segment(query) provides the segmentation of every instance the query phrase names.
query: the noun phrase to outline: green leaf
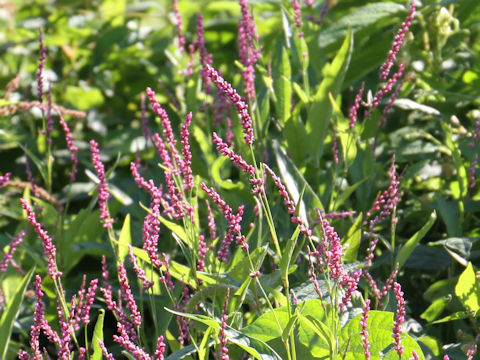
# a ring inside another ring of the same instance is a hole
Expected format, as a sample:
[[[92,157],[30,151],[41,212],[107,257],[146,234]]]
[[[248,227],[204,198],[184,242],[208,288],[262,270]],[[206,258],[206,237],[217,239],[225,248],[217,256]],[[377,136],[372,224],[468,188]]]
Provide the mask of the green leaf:
[[[292,95],[291,74],[291,68],[288,53],[282,41],[279,41],[272,62],[272,66],[273,86],[276,100],[275,105],[276,115],[282,127],[286,122],[291,113],[291,99]]]
[[[431,322],[438,318],[446,307],[446,306],[450,301],[447,299],[443,298],[439,298],[434,300],[432,304],[420,315],[421,318],[427,320],[425,321]]]
[[[418,231],[403,245],[398,253],[396,261],[398,263],[399,269],[401,269],[410,255],[416,247],[420,241],[426,234],[428,232],[435,222],[437,217],[436,212],[432,212],[429,219],[425,225]]]
[[[288,277],[290,264],[292,257],[293,252],[297,243],[298,238],[300,231],[298,225],[296,229],[288,241],[286,245],[279,264],[279,268],[281,272],[283,281],[288,279]]]
[[[358,7],[354,7],[353,11],[341,18],[322,30],[319,35],[318,44],[321,48],[326,48],[329,50],[344,38],[349,31],[353,31],[358,39],[359,35],[369,34],[375,31],[380,31],[385,24],[395,20],[395,15],[400,13],[406,10],[404,6],[390,2],[377,2]]]
[[[189,241],[186,233],[183,227],[173,222],[168,220],[161,216],[160,215],[158,219],[159,219],[163,225],[164,225],[171,231],[179,237],[184,243],[190,247]]]
[[[211,172],[213,180],[222,188],[229,191],[234,189],[241,190],[245,188],[244,184],[240,181],[235,183],[228,179],[226,180],[222,179],[221,173],[225,168],[226,164],[230,162],[229,158],[223,156],[216,159],[211,167]]]
[[[283,330],[289,322],[289,316],[288,311],[286,306],[284,306],[265,313],[256,319],[253,323],[246,327],[241,330],[242,333],[250,337],[253,337],[262,341],[269,341],[282,336]]]
[[[470,317],[473,317],[474,314],[468,311],[458,311],[443,318],[435,321],[432,323],[435,324],[442,323],[451,321],[458,320],[466,319]]]
[[[383,359],[392,360],[399,360],[398,354],[393,350],[392,343],[393,343],[392,334],[394,315],[392,312],[380,311],[368,311],[369,316],[367,322],[367,330],[369,333],[371,360],[379,360]],[[360,322],[362,314],[360,314],[348,322],[341,332],[339,342],[340,358],[347,360],[354,360],[364,358],[364,353],[363,344],[360,332],[361,329]],[[400,360],[408,360],[414,349],[421,360],[425,359],[424,355],[418,343],[406,333],[402,333],[402,344],[404,347],[404,353]]]
[[[480,289],[479,282],[476,277],[475,272],[470,261],[467,267],[461,274],[455,287],[455,293],[456,295],[467,310],[474,312],[477,312],[480,308]]]
[[[355,222],[349,229],[346,236],[343,244],[342,244],[345,248],[345,254],[343,260],[348,263],[356,261],[358,252],[360,246],[362,230],[363,220],[363,214],[361,213],[357,218]]]
[[[198,355],[200,360],[208,360],[208,354],[209,348],[214,342],[213,340],[209,341],[210,336],[212,335],[213,330],[210,326],[205,332],[199,347],[198,350]]]
[[[332,62],[326,65],[323,71],[323,79],[316,93],[313,97],[311,106],[308,112],[308,117],[306,123],[306,127],[310,149],[316,160],[318,162],[322,155],[324,143],[330,118],[332,113],[332,106],[329,100],[328,94],[331,93],[334,98],[336,98],[341,89],[343,82],[351,57],[353,49],[353,37],[350,29],[340,49]]]
[[[93,353],[91,359],[92,360],[102,360],[103,358],[103,353],[101,348],[99,344],[98,345],[98,340],[99,338],[102,342],[103,340],[103,325],[104,321],[105,311],[104,309],[99,309],[99,315],[95,325],[94,332],[92,336],[92,345]]]
[[[269,345],[262,341],[256,338],[247,336],[241,332],[229,327],[226,328],[225,331],[228,341],[233,343],[240,347],[253,356],[257,359],[262,360],[283,360]]]
[[[6,359],[7,352],[14,322],[17,316],[21,306],[23,299],[25,291],[30,281],[33,274],[35,268],[32,268],[24,277],[13,297],[9,302],[1,317],[0,322],[0,359]]]
[[[121,232],[118,242],[118,262],[119,264],[124,262],[125,258],[128,254],[129,250],[127,245],[131,245],[132,242],[131,237],[131,221],[130,214],[127,214],[124,221]]]
[[[310,315],[304,316],[299,313],[299,325],[297,338],[299,342],[309,348],[311,355],[315,358],[331,357],[333,353],[333,342],[334,344],[333,336],[330,329],[323,323]]]
[[[22,149],[34,163],[37,168],[39,171],[45,184],[48,184],[48,178],[46,166],[44,164],[37,156],[26,147],[19,143],[18,142],[18,146],[22,148]]]

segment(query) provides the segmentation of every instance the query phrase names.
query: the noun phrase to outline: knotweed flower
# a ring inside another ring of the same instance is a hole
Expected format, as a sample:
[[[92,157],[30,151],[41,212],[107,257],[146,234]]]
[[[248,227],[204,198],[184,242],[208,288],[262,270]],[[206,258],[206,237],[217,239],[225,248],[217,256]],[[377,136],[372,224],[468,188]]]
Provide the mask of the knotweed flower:
[[[381,127],[385,126],[387,122],[387,116],[390,112],[396,99],[397,99],[398,95],[402,88],[407,78],[403,78],[397,86],[394,92],[388,100],[387,104],[384,109],[378,126]]]
[[[396,278],[397,277],[399,264],[397,263],[394,269],[386,281],[386,283],[383,287],[380,293],[380,299],[377,300],[379,300],[387,295],[388,290],[390,290]]]
[[[477,349],[477,345],[475,343],[473,346],[468,349],[467,354],[467,360],[473,360],[474,354],[475,354]]]
[[[175,16],[178,39],[178,43],[180,51],[183,52],[185,51],[185,37],[183,33],[182,28],[183,22],[182,24],[182,19],[178,6],[178,0],[173,0],[173,8]]]
[[[367,299],[364,306],[362,315],[360,323],[361,326],[362,344],[364,350],[365,360],[370,360],[370,348],[369,333],[367,329],[367,321],[369,316],[370,306],[370,299]]]
[[[384,96],[391,91],[394,85],[402,76],[405,69],[405,63],[400,63],[399,68],[396,73],[394,73],[392,77],[387,80],[387,84],[383,85],[377,92],[373,98],[370,107],[375,108],[377,107]]]
[[[25,169],[27,176],[28,180],[30,183],[33,194],[36,197],[40,197],[40,196],[37,185],[36,185],[34,177],[32,172],[30,166],[29,160],[27,155],[25,155]]]
[[[303,24],[302,25],[301,14],[301,6],[299,1],[297,0],[293,0],[291,1],[294,14],[294,19],[295,25],[297,28],[301,28]],[[299,37],[303,37],[303,32],[300,32],[296,35]]]
[[[123,348],[132,354],[135,359],[142,360],[151,360],[151,358],[145,351],[145,350],[136,345],[129,336],[125,328],[121,323],[117,323],[117,328],[119,335],[113,335],[113,340],[117,343]]]
[[[129,310],[130,310],[132,323],[137,327],[141,327],[142,320],[140,312],[139,312],[128,281],[127,277],[126,270],[123,264],[120,264],[117,269],[118,271],[120,286],[122,297],[125,301]]]
[[[404,294],[401,290],[401,285],[396,282],[393,285],[395,295],[397,302],[397,309],[394,324],[392,336],[395,339],[393,344],[395,349],[400,357],[401,357],[404,351],[404,347],[401,343],[402,324],[404,323],[405,317],[405,306],[406,304],[404,298]]]
[[[207,250],[207,248],[204,235],[200,235],[199,237],[198,254],[197,266],[196,267],[197,271],[203,271],[205,266],[205,257]]]
[[[468,187],[469,189],[473,189],[475,186],[475,181],[476,177],[475,176],[476,168],[478,164],[478,154],[475,154],[474,160],[472,161],[471,165],[468,170]]]
[[[12,173],[8,172],[6,173],[2,176],[0,176],[0,188],[6,185],[6,183],[10,180],[11,174]]]
[[[208,217],[208,224],[210,236],[210,237],[213,242],[216,238],[216,226],[215,219],[211,210],[211,208],[208,200],[204,201],[206,202]]]
[[[92,160],[97,176],[99,180],[98,189],[98,202],[100,209],[100,217],[103,222],[103,228],[111,228],[114,222],[111,218],[107,207],[107,203],[109,196],[108,187],[105,176],[105,169],[103,164],[100,159],[98,144],[95,140],[90,140],[90,148]]]
[[[129,256],[135,272],[140,280],[142,280],[143,285],[143,289],[144,291],[148,289],[154,285],[155,284],[147,279],[145,271],[138,266],[135,255],[134,254],[132,246],[129,243]]]
[[[360,278],[362,274],[362,269],[359,269],[351,274],[343,274],[340,284],[344,289],[345,293],[342,297],[342,301],[340,304],[340,309],[343,313],[350,302],[353,294],[357,289]]]
[[[479,117],[476,122],[476,127],[472,137],[472,140],[469,144],[469,145],[472,149],[478,142],[480,138],[480,117]]]
[[[186,117],[183,125],[182,126],[180,137],[181,138],[183,161],[181,170],[184,177],[184,191],[190,191],[194,185],[194,181],[192,173],[191,163],[192,156],[190,148],[189,139],[189,133],[188,129],[191,123],[192,119],[192,113],[190,112]]]
[[[164,338],[163,336],[159,336],[157,340],[156,349],[154,356],[155,360],[164,360],[164,355],[166,346],[164,342]]]
[[[45,66],[46,54],[46,49],[44,45],[43,33],[42,28],[39,28],[39,38],[38,38],[40,50],[39,51],[39,62],[36,77],[37,75],[37,82],[38,98],[40,102],[43,111],[43,71]]]
[[[220,88],[227,97],[232,105],[236,108],[238,114],[241,120],[241,124],[245,135],[244,139],[247,145],[252,145],[254,141],[254,134],[252,124],[252,120],[249,114],[248,106],[242,99],[235,89],[219,75],[217,71],[213,67],[206,63],[205,69],[206,73],[210,79],[214,82],[217,87]]]
[[[48,267],[47,273],[54,281],[63,274],[58,270],[56,263],[56,249],[51,238],[45,230],[43,229],[41,224],[37,221],[35,213],[32,207],[28,203],[25,199],[21,198],[20,200],[23,208],[27,213],[28,220],[34,228],[38,235],[42,241],[45,255],[47,259]]]
[[[213,141],[216,145],[217,150],[223,155],[228,157],[232,163],[234,163],[241,170],[247,174],[252,178],[256,177],[255,176],[255,168],[251,165],[246,162],[240,155],[236,154],[233,150],[229,149],[228,145],[213,131]]]
[[[227,292],[226,294],[225,301],[221,316],[221,324],[219,340],[220,340],[220,359],[223,360],[229,360],[228,349],[226,346],[227,344],[227,340],[225,331],[227,324],[228,317],[227,310],[230,292],[230,288],[227,288]]]
[[[205,68],[208,65],[212,65],[212,56],[208,53],[206,49],[204,37],[203,16],[202,14],[197,14],[197,24],[196,31],[197,39],[196,46],[200,54],[200,64],[202,65],[202,69],[200,71],[201,76],[204,83],[204,90],[206,94],[210,94],[211,89],[210,85],[211,79],[207,74]]]
[[[354,103],[351,108],[350,108],[348,117],[350,118],[349,125],[350,129],[353,129],[357,121],[357,114],[361,103],[364,90],[365,84],[363,81],[360,89],[355,97],[355,99]]]
[[[400,49],[403,43],[405,36],[408,31],[410,27],[415,14],[416,8],[415,1],[411,1],[409,14],[398,30],[391,47],[386,60],[380,69],[380,80],[385,81],[387,78],[396,58],[396,56]]]
[[[304,220],[299,217],[294,215],[296,211],[295,203],[291,200],[285,186],[282,182],[280,178],[265,164],[263,164],[264,170],[269,173],[273,180],[275,185],[278,189],[280,195],[283,199],[284,203],[287,208],[287,212],[291,215],[291,222],[299,225],[299,229],[301,233],[307,236],[312,236],[312,230],[308,228]]]
[[[174,134],[172,128],[170,120],[167,113],[157,101],[155,97],[155,93],[150,87],[146,87],[146,92],[154,112],[160,119],[162,127],[163,134],[168,146],[168,148],[171,153],[174,160],[176,161],[179,168],[182,168],[182,160],[176,148],[176,142]],[[179,173],[176,171],[176,175]]]
[[[103,355],[105,356],[107,360],[115,360],[115,359],[111,353],[109,353],[105,346],[103,341],[99,338],[97,338],[97,341],[99,345],[102,350]]]
[[[142,92],[141,95],[141,105],[140,103],[141,114],[140,118],[144,137],[145,137],[147,143],[147,145],[149,140],[151,140],[153,135],[151,130],[149,129],[148,125],[148,121],[146,103],[146,96],[144,92]]]
[[[66,122],[62,116],[61,112],[58,112],[59,120],[60,125],[61,125],[64,132],[68,150],[70,151],[70,159],[72,163],[72,171],[68,174],[72,182],[75,181],[77,171],[78,157],[78,148],[74,145],[73,137],[71,131]]]
[[[258,35],[253,17],[248,8],[248,0],[239,0],[239,4],[241,8],[242,17],[238,25],[238,32],[239,54],[240,62],[244,65],[245,69],[242,73],[244,81],[245,91],[248,101],[254,101],[255,97],[255,73],[254,66],[257,61],[260,54],[259,50],[254,48],[254,40],[258,40]]]
[[[0,271],[1,273],[5,273],[10,262],[13,261],[13,255],[18,246],[21,244],[25,235],[25,231],[21,230],[16,237],[14,237],[9,246],[9,248],[8,252],[4,255],[2,260],[0,264]]]
[[[66,317],[66,315],[63,310],[60,302],[58,302],[57,309],[57,316],[59,321],[60,333],[60,340],[59,347],[58,358],[64,360],[69,360],[71,357],[70,345],[71,337],[71,333],[70,335],[71,330],[69,322]]]
[[[415,350],[412,350],[412,358],[411,356],[410,360],[418,360],[419,358],[419,357]]]

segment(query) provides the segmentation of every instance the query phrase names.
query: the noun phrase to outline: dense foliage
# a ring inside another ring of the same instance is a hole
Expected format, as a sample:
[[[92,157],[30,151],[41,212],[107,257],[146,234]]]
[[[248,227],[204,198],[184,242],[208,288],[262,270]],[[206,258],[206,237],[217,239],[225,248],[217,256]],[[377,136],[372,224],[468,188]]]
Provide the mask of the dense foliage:
[[[480,285],[477,276],[480,209],[479,153],[480,145],[480,4],[479,0],[369,1],[365,0],[147,1],[106,0],[61,2],[33,1],[8,2],[0,11],[0,213],[0,241],[3,251],[0,266],[0,359],[82,358],[173,359],[298,359],[393,359],[474,358],[479,335]]]

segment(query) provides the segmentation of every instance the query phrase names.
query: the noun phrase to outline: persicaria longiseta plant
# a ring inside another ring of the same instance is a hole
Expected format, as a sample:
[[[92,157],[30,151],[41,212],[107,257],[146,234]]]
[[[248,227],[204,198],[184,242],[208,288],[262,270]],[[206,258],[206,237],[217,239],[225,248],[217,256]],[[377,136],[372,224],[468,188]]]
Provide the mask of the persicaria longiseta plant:
[[[431,114],[437,110],[405,98],[419,87],[428,90],[428,82],[415,72],[420,62],[403,49],[415,41],[415,30],[424,31],[431,8],[422,9],[419,3],[363,3],[349,13],[334,1],[284,1],[283,6],[239,0],[232,9],[237,18],[235,65],[217,56],[210,17],[187,10],[182,1],[171,1],[173,42],[165,52],[173,78],[181,78],[179,86],[152,79],[138,95],[139,143],[112,161],[112,150],[103,145],[100,129],[91,138],[75,130],[86,123],[95,130],[95,112],[88,113],[57,104],[61,91],[45,74],[50,64],[48,31],[40,29],[35,99],[10,100],[21,84],[17,76],[6,86],[0,116],[11,119],[32,110],[38,114],[31,127],[37,139],[33,147],[17,142],[23,158],[23,172],[7,171],[0,178],[1,194],[13,204],[15,228],[0,264],[1,282],[0,358],[41,359],[185,359],[423,359],[449,355],[408,312],[409,289],[400,279],[417,251],[427,251],[420,244],[441,213],[449,237],[461,236],[458,223],[449,218],[449,205],[467,222],[465,207],[475,209],[480,119],[469,132],[455,116],[441,123],[444,145],[429,134],[410,134],[433,142],[454,164],[449,193],[426,199],[421,224],[404,229],[402,218],[407,217],[402,202],[412,204],[416,196],[408,185],[430,163],[422,161],[407,169],[409,152],[389,136],[389,119],[399,110]],[[465,269],[452,285],[464,308],[440,320],[470,319],[473,337],[464,336],[461,351],[468,360],[475,356],[477,336],[476,313],[480,308],[480,291],[473,265],[452,249],[453,239],[441,242]],[[435,45],[445,44],[457,25],[451,10],[439,10],[437,27],[443,31]],[[421,318],[435,321],[448,306],[446,299],[436,299]],[[364,64],[366,55],[379,57],[373,38],[388,48],[372,66]],[[276,14],[271,22],[278,34],[261,24],[267,14]],[[63,189],[56,184],[66,173]]]

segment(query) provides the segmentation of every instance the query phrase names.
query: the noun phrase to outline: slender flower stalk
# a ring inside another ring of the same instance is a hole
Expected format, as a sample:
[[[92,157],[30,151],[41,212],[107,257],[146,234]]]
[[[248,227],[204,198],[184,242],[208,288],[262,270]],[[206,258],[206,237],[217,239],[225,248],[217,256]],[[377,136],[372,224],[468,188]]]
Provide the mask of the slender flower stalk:
[[[369,333],[367,329],[367,321],[369,316],[370,306],[370,299],[367,299],[364,306],[362,315],[360,323],[361,327],[362,346],[364,350],[365,360],[370,360],[371,355],[370,352],[370,348]]]
[[[405,69],[405,63],[401,63],[396,73],[393,74],[392,77],[387,80],[387,84],[383,85],[377,92],[373,98],[370,106],[371,108],[375,108],[377,107],[384,96],[391,91],[394,85],[402,76]]]
[[[196,46],[200,54],[200,61],[202,68],[200,71],[201,76],[204,83],[204,90],[206,94],[210,94],[211,88],[211,79],[207,74],[205,68],[208,65],[213,65],[212,59],[212,55],[208,53],[206,49],[204,35],[203,18],[203,14],[197,14],[197,22],[196,31],[197,39]]]
[[[294,17],[295,27],[299,28],[299,29],[303,26],[301,16],[302,16],[301,11],[301,5],[299,1],[300,0],[291,0],[292,7],[294,12]],[[300,32],[296,35],[300,38],[301,36],[302,38],[304,34],[303,32]]]
[[[253,102],[255,98],[255,69],[254,67],[260,54],[260,51],[254,47],[254,40],[258,40],[258,35],[253,17],[248,7],[248,0],[239,0],[239,4],[241,8],[242,17],[239,22],[238,27],[238,32],[239,54],[240,62],[244,65],[245,69],[242,73],[247,100]]]
[[[404,323],[405,319],[405,306],[406,304],[404,298],[404,294],[401,290],[401,285],[396,282],[393,285],[395,295],[397,302],[397,309],[395,317],[394,326],[392,336],[395,339],[393,344],[395,349],[400,357],[401,357],[404,351],[404,347],[401,343],[402,324]]]
[[[264,170],[269,173],[273,180],[275,185],[278,189],[280,196],[283,198],[284,204],[287,208],[287,212],[291,215],[291,222],[299,225],[300,232],[308,237],[312,235],[312,230],[308,228],[304,220],[299,217],[295,215],[296,211],[295,203],[291,200],[285,186],[282,182],[280,178],[265,164],[263,165]]]
[[[230,288],[227,288],[227,292],[225,297],[225,301],[221,316],[221,324],[219,340],[220,340],[220,359],[223,360],[229,360],[228,349],[226,346],[227,344],[227,339],[225,331],[227,324],[228,316],[227,311],[230,292]]]
[[[131,289],[127,277],[126,270],[123,264],[121,264],[117,267],[119,278],[122,297],[125,301],[129,310],[130,310],[132,323],[138,328],[140,327],[142,322],[142,318],[137,306]]]
[[[59,347],[58,358],[64,360],[69,360],[71,357],[70,345],[71,337],[71,331],[70,324],[60,304],[60,302],[57,306],[57,314],[59,322],[60,330],[60,340]]]
[[[11,173],[9,172],[5,173],[4,175],[0,176],[0,188],[4,187],[8,181],[9,181],[11,177]]]
[[[251,165],[246,162],[242,157],[229,148],[227,144],[223,142],[223,139],[218,136],[215,131],[213,134],[213,141],[216,145],[217,150],[223,155],[228,157],[232,163],[233,163],[241,170],[252,178],[255,178],[255,168]]]
[[[191,112],[186,115],[184,124],[182,126],[180,137],[181,138],[183,161],[181,170],[184,177],[184,191],[190,191],[194,186],[194,182],[191,165],[192,165],[192,156],[190,148],[189,139],[189,133],[188,129],[191,123],[192,119],[192,114]]]
[[[59,122],[64,132],[68,150],[70,151],[70,159],[72,163],[72,169],[69,175],[72,182],[75,181],[77,171],[78,159],[78,149],[73,140],[73,136],[70,129],[68,125],[62,116],[61,112],[58,112],[59,118]]]
[[[178,45],[181,52],[185,52],[185,37],[183,33],[182,26],[183,26],[182,17],[179,10],[178,5],[178,0],[173,0],[173,8],[175,16],[178,40]]]
[[[415,14],[416,8],[415,1],[410,1],[410,9],[409,13],[407,17],[398,30],[391,47],[386,60],[380,69],[380,80],[385,81],[389,74],[390,70],[394,63],[397,55],[403,43],[405,36],[408,31],[410,27]]]
[[[397,86],[394,92],[390,97],[388,100],[387,104],[384,109],[378,126],[381,127],[386,126],[387,122],[387,116],[390,112],[392,108],[394,103],[398,96],[406,80],[406,77],[404,77]]]
[[[9,248],[8,252],[4,254],[2,261],[0,263],[0,271],[1,273],[5,273],[10,262],[13,261],[13,255],[18,246],[21,244],[25,235],[25,231],[21,230],[16,237],[13,238],[9,246]]]
[[[43,229],[41,224],[37,221],[35,213],[32,207],[28,203],[25,199],[21,198],[20,201],[22,204],[23,209],[27,212],[27,216],[28,220],[34,228],[38,235],[42,241],[43,246],[45,255],[47,259],[48,267],[47,273],[54,281],[63,274],[58,270],[56,263],[56,249],[51,238],[45,230]]]
[[[360,107],[365,86],[365,82],[362,82],[362,85],[355,98],[354,104],[350,107],[348,116],[350,120],[349,125],[350,129],[353,129],[357,121],[357,117],[358,111]]]
[[[144,291],[152,287],[154,284],[153,282],[149,281],[144,270],[139,267],[137,263],[136,258],[134,254],[132,246],[129,243],[129,256],[135,272],[136,273],[138,278],[142,281],[143,285],[143,289]]]
[[[220,88],[227,97],[232,105],[236,108],[238,114],[241,120],[241,124],[245,135],[244,139],[247,145],[252,145],[254,141],[254,133],[252,125],[252,120],[249,114],[248,106],[242,99],[235,89],[228,82],[223,79],[213,67],[206,63],[205,69],[206,73],[210,79],[214,82],[217,87]]]
[[[147,143],[147,145],[149,140],[151,140],[153,135],[151,130],[149,129],[148,124],[148,120],[146,104],[146,96],[144,92],[142,92],[140,96],[141,100],[140,107],[141,113],[140,118],[144,137],[145,137]]]
[[[38,38],[40,50],[39,51],[39,62],[36,77],[37,75],[37,84],[38,98],[40,102],[42,110],[43,110],[43,71],[45,66],[46,54],[46,49],[44,45],[44,41],[42,28],[39,28],[39,38]]]
[[[205,237],[203,234],[199,236],[198,255],[197,265],[196,267],[197,271],[203,271],[205,267],[205,257],[207,250],[207,246],[205,241]]]
[[[212,212],[209,201],[208,200],[204,201],[206,202],[207,210],[208,224],[210,236],[212,242],[216,239],[217,235],[216,234],[216,226],[215,219]]]
[[[154,355],[154,359],[157,360],[164,360],[164,355],[166,346],[164,342],[164,338],[163,336],[159,336],[157,340],[156,349]]]
[[[108,187],[105,176],[105,169],[103,164],[100,158],[100,152],[98,147],[98,143],[94,140],[90,140],[90,148],[92,160],[95,169],[100,182],[99,181],[98,188],[98,201],[101,213],[100,217],[103,222],[103,227],[108,229],[112,227],[114,221],[111,217],[107,207],[107,203],[109,196]]]

